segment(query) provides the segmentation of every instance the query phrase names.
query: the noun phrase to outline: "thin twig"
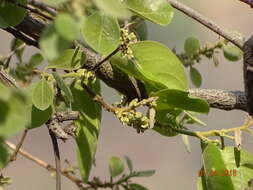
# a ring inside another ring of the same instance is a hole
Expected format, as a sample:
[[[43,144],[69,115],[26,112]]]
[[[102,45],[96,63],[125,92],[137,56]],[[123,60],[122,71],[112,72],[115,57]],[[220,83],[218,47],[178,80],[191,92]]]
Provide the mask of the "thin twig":
[[[241,50],[243,46],[243,41],[231,33],[221,27],[211,20],[202,15],[191,8],[175,0],[168,0],[169,3],[176,9],[182,12],[188,16],[192,18],[208,28],[229,41],[240,48]]]
[[[10,161],[13,161],[17,159],[17,155],[19,151],[23,144],[28,132],[28,129],[25,129],[19,142],[16,146],[16,148],[10,158]]]
[[[43,17],[49,20],[51,20],[53,19],[49,16],[45,14],[38,9],[24,5],[14,0],[8,0],[9,2],[14,4],[22,8],[30,11]]]
[[[95,66],[91,69],[96,72],[99,67],[105,62],[108,60],[113,56],[120,50],[120,46],[118,47],[112,52],[100,61],[94,65]]]
[[[21,155],[35,163],[40,166],[46,169],[51,172],[52,171],[56,171],[56,170],[53,166],[38,158],[24,150],[25,149],[20,148],[19,151],[20,155]],[[64,176],[73,182],[80,188],[84,187],[83,186],[82,183],[83,183],[81,179],[77,178],[76,177],[71,175],[67,172],[62,170],[61,173]],[[15,151],[17,147],[12,143],[8,141],[5,141],[5,143],[11,150]]]
[[[61,165],[59,148],[56,136],[55,137],[54,133],[49,129],[48,128],[49,132],[52,142],[54,153],[55,160],[56,170],[56,190],[61,190]]]

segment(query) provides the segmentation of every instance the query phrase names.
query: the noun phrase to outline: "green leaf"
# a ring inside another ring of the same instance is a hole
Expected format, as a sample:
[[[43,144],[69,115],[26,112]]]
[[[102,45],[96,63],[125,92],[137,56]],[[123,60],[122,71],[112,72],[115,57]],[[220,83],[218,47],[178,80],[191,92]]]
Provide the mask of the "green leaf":
[[[169,3],[165,0],[127,0],[126,3],[129,9],[141,16],[155,23],[162,25],[166,25],[170,23],[173,17],[173,13],[174,13],[173,9]]]
[[[100,129],[101,113],[101,106],[94,102],[93,100],[80,85],[80,81],[73,84],[71,88],[74,100],[73,105],[73,110],[79,111],[81,115],[79,119],[74,123],[78,127],[76,133],[77,153],[78,163],[81,175],[84,182],[88,180],[91,168],[94,161],[98,139]],[[100,86],[98,81],[94,82],[94,83],[90,82],[87,84],[91,88],[97,93],[99,94],[100,90]]]
[[[149,177],[154,175],[155,174],[155,170],[149,170],[145,171],[138,171],[136,176],[139,177]]]
[[[200,73],[196,68],[192,67],[190,67],[190,74],[191,80],[196,87],[200,87],[202,82],[202,78]]]
[[[241,50],[237,47],[233,45],[229,44],[224,46],[223,47],[223,53],[225,58],[230,61],[237,61],[241,59],[243,54]]]
[[[9,157],[9,153],[6,148],[2,139],[0,139],[0,169],[3,169],[6,164],[8,163]]]
[[[133,190],[149,190],[147,188],[139,184],[131,183],[133,184],[129,184],[130,189]]]
[[[49,64],[47,68],[53,68],[69,70],[74,70],[80,68],[86,58],[85,54],[84,54],[80,51],[77,48],[76,50],[72,49],[67,49],[62,53],[60,57],[51,61],[49,61]]]
[[[206,101],[196,97],[190,97],[188,92],[181,91],[172,89],[165,89],[152,94],[152,96],[158,96],[159,98],[157,101],[157,105],[156,109],[159,110],[163,110],[175,108],[197,112],[204,113],[208,113],[209,111],[209,106],[207,102]]]
[[[127,19],[131,14],[126,8],[125,4],[124,4],[119,0],[95,0],[95,2],[96,6],[107,14],[107,15],[123,19]]]
[[[228,169],[224,160],[224,156],[222,155],[220,150],[218,149],[216,145],[212,144],[208,144],[205,148],[202,154],[204,170],[207,188],[209,190],[220,190],[224,189],[229,190],[236,190],[232,182],[232,177],[226,175],[222,175],[224,171],[227,171]]]
[[[10,3],[7,1],[3,1],[5,2],[1,2],[2,6],[0,6],[0,27],[4,28],[17,25],[18,24],[23,20],[26,14],[26,9],[20,7],[14,3]],[[27,0],[18,0],[15,2],[21,3],[19,4],[25,5],[27,4]]]
[[[25,46],[21,48],[21,45],[22,47],[25,43],[21,40],[17,38],[14,38],[11,42],[11,51],[14,51],[15,52],[15,56],[16,56],[19,62],[22,62],[22,58],[24,50],[25,50]]]
[[[28,129],[30,129],[42,126],[44,124],[48,121],[53,113],[53,109],[52,106],[49,107],[45,110],[41,110],[37,108],[33,105],[32,100],[33,91],[36,85],[34,82],[33,84],[28,87],[25,91],[28,97],[28,102],[25,109],[26,109],[26,111],[29,116],[29,123],[27,126]]]
[[[39,53],[35,53],[37,54],[33,54],[30,59],[28,63],[28,67],[31,68],[35,68],[40,65],[43,61],[43,56]]]
[[[189,118],[192,122],[203,126],[207,126],[208,125],[196,117],[196,114],[194,112],[184,111],[184,113],[185,113],[188,118],[189,116]]]
[[[100,53],[104,55],[106,55],[110,53],[118,47],[120,42],[120,32],[118,23],[116,19],[114,18],[101,13],[95,12],[95,13],[89,16],[86,20],[83,29],[83,37],[88,44],[94,49]]]
[[[163,45],[157,42],[149,41],[143,41],[130,45],[131,50],[132,49],[135,60],[135,65],[139,71],[143,75],[150,80],[160,84],[164,86],[164,88],[183,90],[187,90],[188,86],[186,77],[183,65],[174,53],[170,49]]]
[[[11,89],[6,87],[0,83],[0,117],[0,137],[8,137],[17,133],[25,128],[29,122],[28,114],[27,113],[24,104],[25,106],[27,102],[27,98],[24,93],[15,89]]]
[[[72,41],[76,39],[79,39],[80,35],[80,29],[77,20],[75,20],[70,14],[64,13],[60,13],[62,14],[58,14],[55,20],[55,28],[59,35],[63,38],[68,41]]]
[[[33,90],[32,97],[32,101],[34,105],[35,106],[39,109],[42,110],[46,110],[53,102],[53,100],[54,96],[53,91],[48,83],[45,79],[41,79],[36,85]]]
[[[109,168],[111,176],[111,177],[115,177],[121,174],[124,170],[124,164],[120,158],[113,156],[109,159]]]
[[[63,79],[62,79],[58,73],[54,72],[53,73],[52,72],[53,76],[56,81],[56,82],[59,87],[64,93],[68,99],[69,102],[73,102],[73,97],[72,93],[70,89],[65,83]]]
[[[39,41],[39,45],[41,49],[45,54],[49,60],[53,60],[61,56],[62,52],[70,46],[70,42],[61,37],[55,30],[54,25],[52,24],[48,26],[47,27],[43,32]]]
[[[200,43],[198,39],[194,37],[191,37],[187,38],[184,44],[184,48],[186,55],[191,56],[192,56],[197,53],[200,47]]]
[[[131,160],[128,156],[124,156],[125,159],[130,172],[134,171],[133,170],[133,165]]]
[[[134,27],[134,29],[136,32],[137,36],[140,41],[143,41],[148,39],[148,32],[147,23],[144,21],[146,20],[142,20],[136,24],[138,26]]]

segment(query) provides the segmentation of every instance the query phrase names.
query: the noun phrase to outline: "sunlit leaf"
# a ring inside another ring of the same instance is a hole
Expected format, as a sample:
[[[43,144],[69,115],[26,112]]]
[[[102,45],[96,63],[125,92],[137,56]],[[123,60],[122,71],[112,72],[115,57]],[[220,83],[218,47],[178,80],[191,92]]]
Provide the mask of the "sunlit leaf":
[[[106,13],[106,14],[111,16],[116,17],[123,19],[124,19],[128,18],[131,14],[130,13],[126,8],[125,4],[124,4],[119,0],[95,0],[95,2],[96,6]]]
[[[57,58],[60,57],[62,52],[70,46],[70,42],[61,37],[55,30],[54,25],[52,24],[48,26],[47,27],[43,32],[40,38],[39,45],[41,49],[45,54],[49,60],[52,60]]]
[[[60,36],[68,41],[72,41],[79,38],[80,36],[80,29],[78,23],[78,21],[73,18],[70,14],[64,13],[60,13],[62,14],[58,14],[55,20],[55,28],[57,32]]]
[[[0,137],[7,137],[15,134],[23,129],[27,126],[29,122],[28,115],[26,111],[25,106],[27,102],[27,98],[23,92],[13,89],[8,88],[4,86],[0,83],[0,133]]]
[[[39,109],[42,110],[46,110],[53,102],[54,94],[53,96],[53,91],[48,83],[45,79],[41,79],[36,85],[33,90],[32,97],[32,101],[34,105],[35,106]]]
[[[208,113],[209,111],[209,106],[207,102],[206,101],[196,97],[190,97],[187,92],[171,89],[165,89],[152,94],[152,96],[158,96],[159,98],[157,101],[157,105],[156,109],[159,110],[164,110],[174,108],[179,108],[185,110],[193,111],[195,112]]]
[[[109,159],[109,170],[112,177],[115,177],[119,175],[123,172],[124,168],[124,164],[120,158],[113,156]]]
[[[101,13],[95,12],[95,13],[89,16],[86,20],[83,29],[83,36],[86,42],[94,49],[100,53],[104,55],[106,55],[110,53],[117,48],[120,42],[120,32],[118,23],[116,19],[114,18]]]
[[[129,9],[133,11],[139,15],[155,23],[162,25],[166,25],[170,23],[173,17],[173,9],[168,2],[169,1],[163,0],[126,0],[126,3]]]

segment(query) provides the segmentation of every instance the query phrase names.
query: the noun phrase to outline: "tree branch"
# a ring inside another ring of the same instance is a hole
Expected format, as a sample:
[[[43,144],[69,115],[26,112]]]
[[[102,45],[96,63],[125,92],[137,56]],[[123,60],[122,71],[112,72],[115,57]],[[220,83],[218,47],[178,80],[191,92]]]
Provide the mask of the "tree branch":
[[[188,16],[192,18],[208,28],[229,41],[241,49],[242,49],[243,43],[243,41],[236,36],[221,27],[211,20],[202,15],[191,8],[175,0],[168,0],[169,3],[176,9],[182,12]]]

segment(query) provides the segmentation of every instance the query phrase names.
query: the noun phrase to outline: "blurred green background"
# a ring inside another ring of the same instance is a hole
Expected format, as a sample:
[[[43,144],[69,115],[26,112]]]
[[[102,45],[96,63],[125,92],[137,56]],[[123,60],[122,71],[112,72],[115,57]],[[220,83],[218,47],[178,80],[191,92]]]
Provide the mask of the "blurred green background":
[[[188,190],[192,190],[196,189],[196,182],[198,171],[201,166],[201,158],[199,142],[197,139],[190,138],[192,153],[187,153],[180,136],[170,138],[162,137],[157,133],[152,131],[148,131],[143,134],[137,134],[136,131],[129,127],[123,126],[109,112],[103,112],[103,117],[99,143],[96,156],[96,165],[93,169],[91,176],[99,176],[103,179],[109,179],[108,164],[108,160],[111,155],[122,157],[127,154],[132,160],[134,164],[134,168],[141,170],[152,169],[156,169],[156,173],[153,177],[137,179],[135,180],[150,189],[163,190],[173,189],[178,190],[184,190],[186,186]],[[252,28],[253,9],[237,0],[180,0],[184,3],[197,10],[223,27],[233,31],[238,31],[246,38],[250,37],[253,33]],[[179,52],[182,50],[185,39],[190,36],[194,36],[199,38],[202,44],[208,41],[213,43],[219,39],[217,35],[198,23],[175,10],[173,22],[169,26],[163,27],[149,23],[148,26],[149,39],[161,42],[172,48],[176,47]],[[242,61],[236,62],[229,62],[224,60],[222,53],[219,57],[220,63],[219,67],[214,67],[213,62],[205,59],[200,63],[195,66],[201,71],[203,78],[202,88],[208,88],[232,90],[243,90]],[[12,177],[14,183],[6,187],[7,190],[34,190],[55,189],[55,181],[45,169],[38,166],[21,156],[15,162],[9,165],[4,174]],[[53,165],[54,159],[51,144],[46,126],[30,131],[25,141],[23,148],[49,163]],[[241,111],[229,111],[229,112],[212,109],[209,114],[200,117],[208,124],[207,128],[194,126],[190,129],[197,130],[203,130],[234,127],[242,124],[247,114]],[[71,139],[64,143],[60,142],[60,147],[62,160],[67,159],[72,163],[76,164],[75,155],[75,141]],[[9,51],[9,47],[12,36],[3,31],[0,31],[0,54],[7,54]],[[111,89],[103,85],[103,94],[109,102],[119,100],[119,96]],[[247,149],[252,152],[252,138],[248,135],[244,135],[242,147]],[[63,177],[63,190],[77,189],[76,186]],[[36,49],[30,47],[25,56],[29,57]],[[17,142],[19,136],[11,139],[13,142]],[[233,142],[226,141],[227,145],[233,145]]]

